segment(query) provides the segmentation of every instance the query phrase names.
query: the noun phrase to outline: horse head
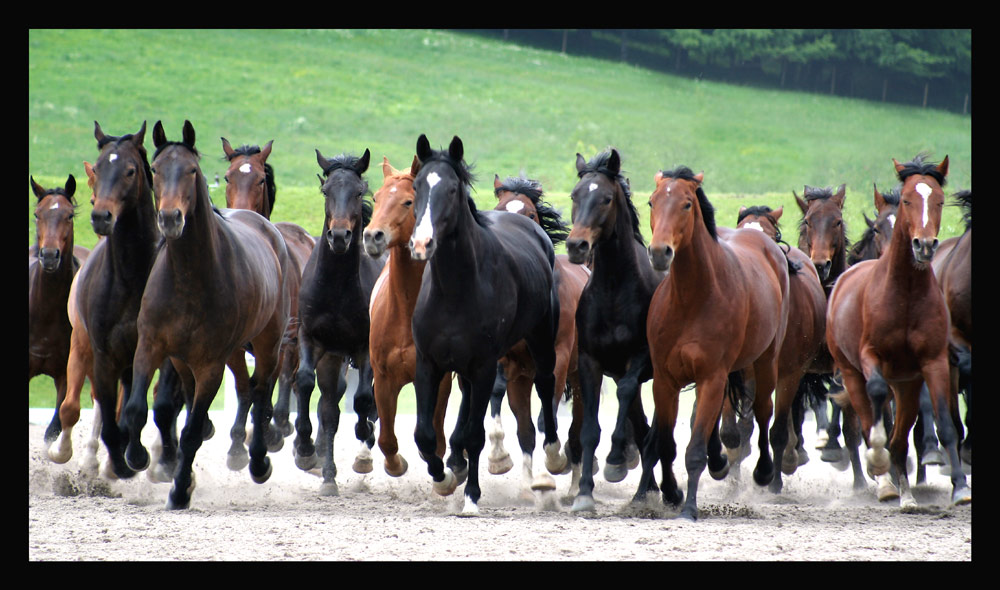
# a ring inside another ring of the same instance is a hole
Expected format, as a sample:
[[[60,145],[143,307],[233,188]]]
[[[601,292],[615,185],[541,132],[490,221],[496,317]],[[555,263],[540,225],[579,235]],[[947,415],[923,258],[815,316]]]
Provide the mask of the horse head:
[[[275,186],[273,171],[266,161],[271,151],[273,139],[263,147],[246,145],[234,150],[226,138],[221,138],[225,156],[230,164],[224,176],[226,184],[226,204],[228,208],[252,210],[269,219],[272,211],[275,197],[274,190]]]
[[[145,121],[137,133],[119,137],[105,135],[99,124],[95,120],[95,135],[100,153],[93,166],[94,178],[93,209],[91,215],[91,222],[95,232],[100,235],[106,236],[111,234],[117,221],[124,212],[140,206],[140,199],[144,198],[151,187],[151,177],[143,143],[146,126]]]
[[[683,166],[674,171],[659,171],[654,176],[656,187],[649,199],[652,236],[648,250],[650,260],[654,269],[660,271],[668,271],[677,252],[687,247],[692,241],[699,228],[699,224],[703,223],[711,236],[715,239],[714,210],[705,197],[701,187],[704,177],[703,173],[693,174],[691,170]]]
[[[463,160],[464,148],[462,141],[458,136],[454,136],[447,151],[432,150],[426,136],[422,134],[418,139],[416,153],[421,167],[414,180],[415,197],[413,210],[417,222],[410,241],[411,254],[414,259],[426,260],[432,257],[436,247],[435,236],[447,235],[456,227],[464,202],[472,209],[472,205],[468,190],[472,177]]]
[[[567,253],[571,262],[579,265],[587,262],[595,245],[603,238],[613,234],[618,221],[619,200],[626,197],[624,180],[621,176],[621,157],[615,148],[597,155],[588,163],[581,154],[576,153],[576,164],[579,180],[571,193],[572,205],[572,229],[566,241]]]
[[[368,188],[368,183],[362,178],[369,165],[370,152],[367,148],[360,158],[344,154],[328,159],[316,149],[317,161],[324,174],[320,178],[321,190],[325,200],[325,213],[324,234],[329,248],[336,254],[346,253],[350,247],[354,236],[366,225],[371,215],[371,203],[364,200],[364,195]]]
[[[928,264],[933,257],[939,243],[937,236],[940,229],[941,219],[945,198],[942,188],[946,181],[949,163],[947,155],[942,162],[936,166],[923,163],[921,156],[906,164],[902,164],[893,159],[898,178],[902,183],[899,206],[897,210],[897,230],[904,232],[911,245],[915,261],[920,266]]]
[[[781,240],[781,234],[778,222],[783,213],[783,206],[773,210],[769,207],[765,206],[755,206],[753,207],[741,207],[738,214],[737,228],[744,228],[757,229],[776,241]]]
[[[383,184],[373,196],[374,203],[372,217],[364,231],[363,241],[366,252],[373,257],[380,257],[387,248],[406,244],[412,234],[415,223],[413,212],[413,206],[415,195],[413,184],[415,175],[419,172],[420,165],[419,161],[415,155],[410,168],[402,171],[392,168],[387,158],[383,157]]]
[[[826,281],[833,271],[834,261],[843,255],[847,246],[843,214],[846,185],[842,184],[834,194],[830,189],[821,189],[805,186],[802,199],[793,191],[797,203],[803,214],[803,218],[800,227],[799,248],[809,256],[817,270],[822,281]]]
[[[32,190],[38,200],[34,213],[37,238],[37,257],[42,270],[52,273],[59,267],[63,252],[73,257],[73,225],[76,203],[73,197],[76,187],[75,178],[70,174],[63,188],[44,189],[29,176]]]
[[[195,132],[191,122],[186,120],[183,127],[182,142],[172,142],[167,140],[161,122],[156,123],[153,130],[153,138],[156,149],[153,160],[154,188],[158,202],[157,225],[164,236],[169,239],[175,239],[181,236],[189,218],[203,201],[208,198],[207,185],[200,169],[199,160],[200,156],[195,147]]]

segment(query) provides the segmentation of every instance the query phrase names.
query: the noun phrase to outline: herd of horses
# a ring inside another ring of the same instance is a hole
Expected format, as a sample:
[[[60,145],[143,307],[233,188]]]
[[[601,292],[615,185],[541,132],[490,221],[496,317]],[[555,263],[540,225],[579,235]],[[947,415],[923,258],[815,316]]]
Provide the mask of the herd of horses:
[[[228,366],[235,377],[238,405],[227,464],[261,484],[272,475],[269,458],[294,431],[294,463],[303,470],[322,467],[321,494],[337,495],[334,447],[348,366],[359,371],[353,401],[359,450],[352,467],[359,474],[373,471],[371,449],[378,442],[387,475],[400,476],[408,470],[393,428],[400,388],[412,382],[417,406],[415,441],[437,494],[450,495],[465,481],[463,514],[477,514],[481,490],[479,463],[487,438],[486,411],[492,406],[488,471],[496,474],[512,469],[498,415],[504,395],[516,419],[526,490],[554,490],[554,475],[572,473],[573,511],[593,511],[602,380],[613,379],[619,404],[603,476],[614,483],[641,464],[637,501],[656,491],[687,520],[698,518],[697,489],[703,470],[718,480],[747,455],[755,421],[760,452],[752,479],[778,494],[785,476],[808,460],[802,437],[803,413],[812,406],[832,462],[850,458],[857,488],[867,489],[858,446],[866,442],[867,475],[878,482],[878,497],[913,506],[906,462],[911,429],[922,465],[943,459],[950,466],[954,504],[972,502],[961,460],[971,465],[971,191],[957,195],[965,211],[966,233],[938,242],[948,161],[894,163],[900,187],[873,196],[878,215],[858,243],[849,245],[842,215],[845,191],[807,187],[797,202],[803,214],[797,248],[781,239],[781,208],[743,207],[735,229],[718,224],[699,175],[684,167],[657,172],[649,200],[651,237],[647,245],[618,150],[609,149],[588,160],[577,153],[571,224],[545,202],[541,183],[521,176],[495,180],[496,210],[478,210],[469,192],[474,180],[460,137],[439,151],[421,134],[411,166],[398,171],[383,157],[383,185],[367,201],[370,152],[326,158],[316,149],[325,214],[322,234],[314,237],[296,224],[270,221],[276,194],[269,144],[235,148],[223,137],[227,209],[213,207],[191,124],[185,121],[180,140],[169,141],[159,121],[152,130],[153,157],[147,157],[145,122],[137,133],[110,137],[95,123],[98,157],[86,165],[97,244],[92,251],[73,246],[76,180],[48,190],[35,183],[37,244],[29,250],[29,379],[43,373],[55,379],[58,406],[45,435],[53,462],[69,461],[84,379],[92,383],[94,430],[81,465],[111,478],[129,478],[144,470],[154,482],[173,482],[166,507],[187,508],[195,485],[192,465],[199,446],[216,431],[207,414]],[[685,458],[686,495],[673,474],[680,391],[694,384],[696,397]],[[531,460],[537,442],[530,390],[538,395],[546,470],[536,474]],[[149,451],[140,440],[151,385],[158,440]],[[446,441],[445,412],[455,376],[462,395],[454,430]],[[572,423],[564,445],[559,439],[555,412],[564,399],[572,399]],[[651,379],[654,407],[649,421],[639,391]],[[316,437],[310,419],[310,396],[319,385]],[[289,423],[292,392],[298,403],[295,425]],[[108,454],[97,466],[98,434]],[[959,392],[966,398],[965,423],[959,414]],[[185,426],[177,436],[177,417],[186,408]],[[255,357],[252,376],[245,354]]]

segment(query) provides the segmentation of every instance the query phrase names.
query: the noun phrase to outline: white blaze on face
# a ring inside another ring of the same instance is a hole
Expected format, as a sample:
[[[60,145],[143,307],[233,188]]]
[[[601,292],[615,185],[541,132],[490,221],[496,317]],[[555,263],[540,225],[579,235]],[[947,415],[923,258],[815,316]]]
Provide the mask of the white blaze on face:
[[[894,228],[896,217],[894,214],[890,214],[887,218],[890,224],[890,226]]]
[[[505,208],[508,212],[517,213],[524,209],[525,205],[522,201],[516,200],[508,202]]]
[[[922,227],[926,227],[929,219],[928,209],[929,203],[928,198],[932,192],[931,187],[925,183],[920,183],[916,184],[915,189],[923,198]]]
[[[59,202],[57,201],[50,206],[50,210],[54,210],[59,208]]]
[[[592,183],[589,185],[589,189],[592,193],[594,191],[598,188],[598,184],[596,183]]]
[[[440,182],[441,178],[437,173],[432,172],[427,175],[426,179],[428,186],[428,200],[427,205],[419,222],[414,230],[413,239],[416,244],[421,241],[425,242],[433,237],[433,226],[431,220],[430,194],[435,186]]]
[[[252,167],[250,163],[244,163],[239,169],[242,173],[247,174],[251,173],[252,169]]]
[[[114,162],[118,157],[118,155],[113,153],[109,155],[109,162]]]
[[[743,226],[743,228],[748,228],[757,230],[762,232],[764,231],[760,223],[755,221],[756,222],[750,222]]]

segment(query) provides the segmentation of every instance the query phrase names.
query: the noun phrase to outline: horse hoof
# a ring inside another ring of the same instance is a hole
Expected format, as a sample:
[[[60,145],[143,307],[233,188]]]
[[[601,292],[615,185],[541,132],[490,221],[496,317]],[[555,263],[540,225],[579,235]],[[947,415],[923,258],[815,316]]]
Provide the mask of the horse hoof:
[[[255,471],[251,466],[250,474],[253,481],[258,484],[265,483],[270,477],[272,473],[272,464],[268,457],[264,457],[263,460],[265,467],[264,472],[258,475],[253,471]]]
[[[316,454],[306,455],[302,455],[294,454],[294,463],[301,471],[309,471],[315,468],[318,462]]]
[[[545,461],[546,470],[551,474],[555,475],[564,474],[569,467],[569,461],[565,454],[560,452],[561,444],[557,441],[549,444],[543,445],[543,450],[546,456]]]
[[[127,466],[134,471],[138,472],[146,470],[149,466],[150,462],[150,454],[143,446],[137,445],[129,444],[126,450],[125,459]]]
[[[797,448],[796,450],[798,461],[798,466],[806,465],[809,461],[809,456],[807,452],[806,452],[804,448]]]
[[[626,464],[616,465],[607,462],[604,468],[604,476],[605,480],[612,483],[616,483],[624,480],[628,472]]]
[[[588,495],[584,495],[577,495],[573,502],[572,509],[571,507],[572,512],[594,512],[596,509],[596,505],[592,496]]]
[[[509,454],[498,460],[490,458],[488,462],[488,472],[494,475],[501,475],[510,471],[513,466],[513,462],[509,455]]]
[[[797,469],[800,464],[797,451],[793,449],[789,451],[786,451],[783,455],[781,469],[782,473],[786,475],[792,475]]]
[[[433,482],[433,489],[438,495],[445,496],[451,495],[457,488],[459,484],[458,480],[454,472],[449,469],[445,470],[444,479],[440,482]]]
[[[641,456],[639,449],[634,443],[626,445],[625,451],[626,463],[629,470],[633,470],[640,464]]]
[[[206,419],[203,430],[203,434],[202,438],[203,442],[211,439],[215,435],[216,431],[214,424],[208,419]]]
[[[920,461],[921,465],[945,465],[945,457],[938,447],[924,453]]]
[[[453,470],[454,478],[455,476],[456,486],[460,485],[466,481],[469,471],[469,467],[467,463],[465,465],[457,470]]]
[[[283,448],[284,442],[283,436],[274,428],[268,428],[265,436],[268,453],[277,453]]]
[[[829,434],[824,430],[820,430],[817,434],[815,445],[815,448],[821,450],[826,446],[829,440]]]
[[[73,454],[72,448],[64,449],[60,448],[58,441],[54,443],[47,449],[47,455],[52,462],[58,464],[63,464],[67,463]]]
[[[970,504],[972,500],[972,496],[971,487],[963,486],[954,490],[952,496],[952,505],[961,505]]]
[[[323,482],[320,487],[319,492],[319,496],[330,497],[334,497],[339,496],[339,490],[338,486],[335,481],[330,481],[328,482]]]
[[[274,422],[273,426],[283,437],[287,437],[294,433],[294,428],[291,423],[287,421],[280,422],[282,423]]]
[[[900,509],[908,509],[917,508],[918,504],[911,494],[910,496],[900,499]]]
[[[880,502],[885,502],[897,499],[900,497],[898,489],[887,478],[883,479],[881,477],[876,492],[877,497]]]
[[[683,492],[679,489],[675,489],[672,494],[666,491],[662,492],[663,504],[676,508],[682,504],[684,497]]]
[[[757,485],[762,486],[768,485],[772,481],[774,477],[774,471],[772,467],[770,470],[764,471],[758,467],[753,470],[753,478]]]
[[[887,450],[883,448],[871,448],[866,451],[867,468],[870,476],[880,476],[888,472],[890,461],[890,456]]]
[[[963,444],[960,453],[960,457],[963,462],[969,465],[973,464],[972,463],[971,459],[972,453],[972,447],[968,445]]]
[[[696,507],[685,506],[681,511],[678,518],[691,522],[696,522],[698,517],[698,512]]]
[[[390,476],[395,477],[399,477],[406,473],[408,468],[408,464],[404,458],[400,455],[396,455],[396,459],[395,466],[390,460],[390,458],[386,458],[384,464],[385,472]]]
[[[713,470],[710,466],[709,471],[710,476],[715,480],[720,481],[724,479],[728,475],[730,468],[732,464],[727,460],[726,464],[722,467],[717,470]]]
[[[227,467],[233,471],[240,471],[248,465],[249,461],[249,455],[242,443],[234,441],[233,444],[228,453],[227,460]]]
[[[362,474],[372,473],[373,469],[373,461],[370,455],[366,457],[358,456],[353,463],[352,468],[355,473]]]
[[[551,491],[556,490],[556,483],[554,478],[550,475],[546,473],[542,473],[535,477],[534,477],[530,487],[532,491],[538,492]]]
[[[190,502],[190,498],[185,499],[181,499],[175,500],[172,494],[168,498],[165,508],[168,510],[185,510],[189,508]]]
[[[773,477],[769,485],[769,491],[774,494],[780,494],[783,488],[783,483],[780,477]]]
[[[466,496],[462,511],[458,516],[470,517],[475,516],[479,516],[480,512],[476,503]]]
[[[158,463],[147,470],[147,479],[153,483],[169,483],[172,479],[171,474],[174,470]]]
[[[821,461],[829,463],[838,463],[842,461],[845,454],[847,454],[839,447],[835,449],[827,448],[822,449],[821,454]]]

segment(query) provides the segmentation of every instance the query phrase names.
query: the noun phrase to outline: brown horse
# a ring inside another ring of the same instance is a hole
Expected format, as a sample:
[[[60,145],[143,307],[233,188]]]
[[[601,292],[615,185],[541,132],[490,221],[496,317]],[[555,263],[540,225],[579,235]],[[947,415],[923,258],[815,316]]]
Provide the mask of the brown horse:
[[[932,401],[939,438],[949,454],[953,487],[952,502],[958,504],[971,502],[971,490],[961,469],[953,418],[957,413],[957,395],[951,390],[948,359],[949,313],[930,263],[939,243],[937,238],[944,201],[943,187],[948,170],[948,157],[938,165],[925,163],[919,158],[905,165],[893,160],[902,188],[896,222],[888,250],[878,259],[858,263],[842,275],[829,298],[827,342],[861,426],[861,433],[869,449],[866,453],[868,473],[874,477],[889,472],[898,485],[901,507],[916,505],[909,486],[905,465],[909,434],[918,414],[920,389],[926,383]],[[897,406],[888,452],[885,447],[887,440],[883,408],[891,393]]]
[[[578,486],[582,456],[580,433],[583,411],[577,364],[578,359],[576,325],[575,319],[578,301],[590,275],[587,266],[570,263],[566,254],[558,254],[556,258],[554,276],[558,290],[560,318],[555,347],[556,356],[554,409],[556,409],[568,386],[573,400],[573,418],[564,452],[567,457],[573,457],[566,465],[575,472],[568,493],[574,497]],[[504,385],[508,393],[508,404],[516,419],[518,436],[523,458],[523,489],[550,489],[555,486],[547,472],[533,475],[531,458],[535,443],[535,429],[530,413],[531,392],[534,375],[534,365],[523,341],[513,347],[500,361],[503,374],[499,377],[491,402],[494,425],[489,434],[492,444],[489,460],[489,471],[496,474],[504,473],[512,467],[512,462],[502,443],[504,435],[499,414]],[[497,201],[495,210],[513,212],[527,217],[540,225],[556,246],[565,240],[570,232],[558,212],[542,200],[543,194],[540,182],[521,177],[510,177],[503,181],[495,174],[494,191]]]
[[[971,373],[972,351],[972,287],[971,283],[972,265],[972,191],[962,191],[955,195],[957,202],[965,210],[964,219],[966,228],[962,235],[944,240],[931,263],[945,298],[951,320],[950,345],[952,349],[953,367],[953,387],[960,387],[965,392],[967,409],[966,420],[967,433],[961,445],[961,456],[963,461],[971,465],[972,442],[971,431],[971,404],[972,378]]]
[[[282,448],[281,435],[288,436],[294,430],[288,419],[292,384],[298,365],[298,293],[305,265],[315,246],[315,239],[299,225],[287,222],[273,223],[284,239],[291,258],[292,271],[289,282],[293,294],[288,328],[281,350],[281,369],[278,381],[278,399],[274,408],[273,425],[268,442],[269,452],[276,452]],[[255,211],[270,221],[276,198],[276,188],[273,168],[267,161],[272,149],[273,139],[263,147],[245,145],[234,149],[226,138],[221,138],[224,154],[230,164],[224,176],[226,184],[226,206],[231,209],[244,209]],[[231,435],[236,452],[231,451],[228,465],[231,469],[238,470],[245,466],[247,458],[242,442],[246,434],[245,426],[249,405],[249,398],[243,394],[239,398],[237,415]],[[249,392],[247,388],[236,387],[238,392]]]
[[[799,396],[800,386],[807,374],[827,372],[817,361],[824,350],[826,297],[817,272],[809,257],[798,248],[788,247],[787,257],[800,268],[789,276],[789,311],[787,327],[778,360],[778,378],[774,404],[774,421],[770,433],[774,459],[782,459],[781,470],[776,470],[769,489],[776,493],[782,490],[782,472],[790,476],[803,462],[805,449],[801,446],[801,425],[793,422],[793,410],[805,401]],[[736,227],[757,229],[778,243],[781,237],[778,223],[784,208],[772,209],[765,207],[741,207]]]
[[[696,408],[685,458],[688,475],[688,495],[680,515],[687,519],[696,520],[698,480],[707,463],[711,474],[718,480],[726,475],[729,465],[716,435],[727,385],[737,385],[739,372],[752,367],[756,388],[752,405],[759,428],[760,457],[752,476],[759,485],[768,485],[775,471],[767,444],[767,429],[772,410],[771,394],[779,378],[779,358],[789,316],[789,261],[776,243],[758,230],[715,228],[714,209],[701,188],[704,176],[684,167],[655,175],[656,188],[650,198],[652,237],[648,251],[654,268],[670,272],[657,289],[648,310],[647,333],[653,366],[656,438],[663,472],[663,502],[677,505],[683,497],[671,470],[676,451],[673,433],[681,388],[693,382],[696,388]],[[643,453],[643,479],[650,477],[658,454]]]
[[[29,177],[30,186],[37,200],[35,208],[36,245],[29,252],[28,381],[38,375],[47,375],[53,378],[56,388],[56,409],[44,435],[45,442],[51,443],[57,439],[63,429],[60,419],[59,409],[67,394],[67,363],[69,355],[72,326],[67,313],[67,304],[75,275],[89,253],[87,249],[74,247],[74,219],[77,205],[74,196],[76,188],[75,178],[70,174],[64,186],[47,190]]]
[[[271,417],[271,394],[277,376],[280,344],[287,325],[290,306],[290,258],[280,233],[263,217],[248,210],[218,210],[213,206],[198,161],[194,128],[185,120],[182,142],[168,142],[160,122],[153,127],[153,139],[157,150],[151,166],[158,207],[156,221],[163,238],[142,297],[142,304],[137,320],[138,342],[134,359],[132,389],[121,415],[131,435],[125,455],[131,469],[142,470],[150,463],[139,437],[148,415],[146,396],[154,370],[169,358],[177,368],[185,390],[193,392],[190,415],[180,439],[180,457],[166,508],[179,509],[188,507],[194,485],[192,467],[196,451],[202,443],[202,433],[209,406],[219,390],[226,365],[244,364],[244,346],[251,345],[256,363],[250,382],[252,389],[254,433],[249,449],[252,480],[262,484],[272,474],[264,437]]]
[[[373,196],[374,203],[372,216],[364,231],[363,238],[366,254],[379,260],[387,250],[389,257],[372,292],[369,309],[371,322],[369,348],[374,380],[374,396],[379,419],[378,444],[384,456],[384,469],[389,476],[398,477],[405,473],[408,465],[404,457],[399,454],[394,425],[399,392],[404,385],[413,382],[416,368],[416,351],[412,334],[411,321],[426,261],[412,259],[408,245],[415,223],[412,208],[414,196],[413,181],[420,167],[420,161],[415,156],[410,169],[395,170],[384,156],[382,165],[383,185]],[[450,373],[441,381],[434,419],[434,426],[438,437],[436,454],[443,459],[446,449],[444,426],[445,413],[453,378]]]

